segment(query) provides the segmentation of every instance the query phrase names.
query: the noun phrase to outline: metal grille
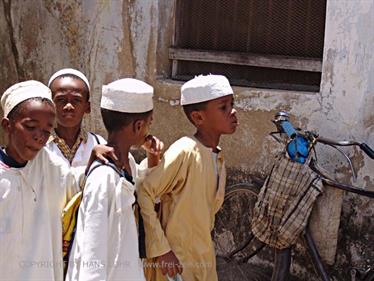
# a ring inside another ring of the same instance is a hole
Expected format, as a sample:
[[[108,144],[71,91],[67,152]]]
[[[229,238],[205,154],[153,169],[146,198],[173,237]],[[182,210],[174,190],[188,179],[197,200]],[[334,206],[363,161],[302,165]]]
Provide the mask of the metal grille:
[[[234,51],[281,55],[322,58],[324,35],[326,0],[179,0],[177,8],[177,27],[176,46],[183,48],[199,49],[223,51]]]
[[[322,58],[323,50],[326,6],[326,0],[177,0],[175,46],[179,48],[221,51],[244,52],[271,55]],[[227,75],[233,85],[244,85],[275,88],[303,90],[299,85],[305,85],[305,90],[318,91],[321,77],[321,73],[316,73],[277,69],[187,61],[178,61],[178,67],[174,78],[184,80],[194,75],[202,73],[219,73]]]

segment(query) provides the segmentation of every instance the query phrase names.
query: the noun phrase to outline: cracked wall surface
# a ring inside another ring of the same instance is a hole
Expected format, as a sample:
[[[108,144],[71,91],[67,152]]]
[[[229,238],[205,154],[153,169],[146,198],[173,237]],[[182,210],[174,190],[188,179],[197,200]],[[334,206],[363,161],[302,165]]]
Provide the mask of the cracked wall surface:
[[[0,78],[0,94],[13,83],[26,79],[35,79],[46,83],[53,72],[63,67],[73,67],[82,70],[89,78],[92,90],[92,111],[84,123],[87,129],[106,135],[100,119],[99,105],[101,86],[121,77],[133,77],[145,80],[155,86],[155,119],[152,131],[169,144],[179,137],[193,132],[193,128],[184,116],[178,102],[181,83],[169,80],[171,67],[168,58],[168,48],[172,42],[174,1],[166,0],[125,0],[117,1],[95,0],[0,0]],[[321,135],[333,138],[353,138],[374,145],[374,59],[372,49],[374,45],[374,0],[328,0],[321,90],[317,93],[300,92],[234,87],[240,125],[234,136],[223,136],[222,141],[229,170],[229,179],[232,183],[245,181],[250,173],[264,178],[268,172],[272,155],[281,149],[267,133],[275,129],[270,120],[277,111],[286,110],[291,114],[291,119],[297,126],[320,131]],[[364,247],[374,240],[373,205],[370,200],[351,195],[343,194],[330,189],[313,220],[312,228],[325,256],[333,262],[337,247],[336,276],[343,276],[348,264],[360,266],[374,265],[373,251],[369,251]],[[350,172],[344,159],[331,149],[321,148],[319,152],[320,163],[340,180],[351,181]],[[357,150],[346,150],[350,153],[358,173],[358,185],[374,191],[374,162]],[[311,270],[301,258],[293,268],[300,275]],[[343,220],[336,240],[341,208]],[[0,142],[5,144],[5,135],[0,131]]]

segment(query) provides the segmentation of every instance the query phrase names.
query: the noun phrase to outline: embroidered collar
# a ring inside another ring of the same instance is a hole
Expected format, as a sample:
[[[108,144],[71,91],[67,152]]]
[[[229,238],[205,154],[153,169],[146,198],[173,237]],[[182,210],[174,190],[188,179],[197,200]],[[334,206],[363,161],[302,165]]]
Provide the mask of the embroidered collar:
[[[87,133],[82,127],[80,131],[80,132],[72,148],[71,148],[66,144],[65,140],[57,135],[55,130],[52,131],[51,134],[49,141],[53,141],[58,147],[66,159],[71,163],[81,143],[86,143],[87,141]]]

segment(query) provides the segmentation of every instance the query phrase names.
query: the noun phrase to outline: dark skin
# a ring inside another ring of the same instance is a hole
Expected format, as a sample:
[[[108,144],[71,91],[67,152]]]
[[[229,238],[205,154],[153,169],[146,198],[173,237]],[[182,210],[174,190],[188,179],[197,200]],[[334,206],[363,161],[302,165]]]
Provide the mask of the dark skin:
[[[1,122],[2,127],[8,136],[8,145],[6,148],[6,153],[20,164],[26,164],[28,160],[32,160],[46,143],[50,135],[50,133],[53,128],[55,113],[54,105],[44,102],[31,100],[29,101],[25,101],[15,119],[11,119],[4,117]]]
[[[73,77],[59,77],[54,80],[50,86],[53,100],[56,106],[57,127],[55,129],[57,135],[62,138],[70,148],[74,145],[80,132],[83,118],[86,113],[90,113],[90,106],[88,89],[84,82],[81,79]]]
[[[236,116],[236,111],[233,106],[234,102],[233,95],[229,95],[220,98],[209,101],[205,109],[201,111],[196,111],[192,112],[191,117],[197,129],[195,136],[202,144],[213,149],[213,151],[218,152],[217,149],[221,135],[226,134],[230,134],[234,133],[238,125],[238,120]]]
[[[163,147],[163,143],[153,136],[149,135],[149,131],[153,118],[151,113],[145,120],[137,120],[131,123],[127,126],[122,128],[122,129],[108,134],[108,146],[113,148],[113,150],[118,160],[119,161],[115,164],[119,167],[125,170],[131,176],[131,170],[128,156],[131,147],[138,147],[142,146],[147,152],[148,162],[148,167],[152,167],[158,164]]]
[[[223,97],[209,101],[207,104],[205,109],[198,111],[193,111],[191,114],[191,119],[197,130],[194,136],[205,146],[213,149],[214,152],[218,152],[218,146],[221,135],[234,133],[239,123],[236,115],[236,111],[233,107],[234,103],[233,95],[228,95]],[[158,264],[164,275],[168,274],[170,277],[174,277],[177,273],[181,274],[183,270],[182,266],[173,251],[170,251],[156,258]]]
[[[36,100],[25,100],[20,106],[15,118],[11,119],[4,117],[1,121],[1,125],[8,137],[8,144],[5,150],[8,156],[14,159],[19,164],[23,165],[34,158],[47,142],[54,123],[56,114],[54,105],[50,103]],[[87,167],[89,167],[95,159],[99,159],[101,161],[107,161],[106,158],[117,159],[112,148],[102,145],[96,145],[92,151],[90,160]]]

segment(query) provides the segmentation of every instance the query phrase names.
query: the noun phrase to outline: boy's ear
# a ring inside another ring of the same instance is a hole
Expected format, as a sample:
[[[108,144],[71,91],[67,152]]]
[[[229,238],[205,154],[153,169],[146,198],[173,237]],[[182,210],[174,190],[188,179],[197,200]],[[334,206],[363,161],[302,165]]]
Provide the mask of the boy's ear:
[[[85,113],[88,114],[91,112],[91,105],[90,101],[88,101],[86,107]]]
[[[201,125],[204,119],[204,115],[202,111],[192,111],[190,116],[195,125]]]
[[[10,120],[8,118],[4,117],[3,119],[2,117],[1,123],[2,129],[8,134],[9,134],[10,128]]]
[[[144,120],[138,119],[139,120],[135,120],[133,123],[133,129],[134,133],[138,133],[141,129],[144,124]]]

